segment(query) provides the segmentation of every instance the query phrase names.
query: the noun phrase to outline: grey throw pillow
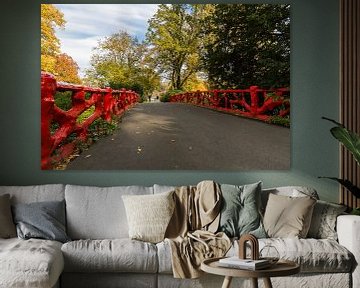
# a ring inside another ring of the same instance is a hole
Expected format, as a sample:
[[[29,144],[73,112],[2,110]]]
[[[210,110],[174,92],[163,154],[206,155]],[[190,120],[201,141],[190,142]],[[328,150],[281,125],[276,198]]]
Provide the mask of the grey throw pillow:
[[[16,237],[16,231],[12,216],[11,211],[10,197],[8,193],[4,195],[0,196],[0,238],[11,238]]]
[[[262,224],[260,213],[260,204],[261,182],[240,186],[224,184],[220,184],[223,199],[220,217],[219,231],[225,232],[230,237],[240,237],[241,235],[250,233],[259,238],[265,238],[266,234]]]
[[[323,239],[328,239],[337,240],[336,221],[337,217],[345,212],[347,208],[346,206],[333,203],[326,202],[324,201],[318,200],[315,205],[313,212],[312,217],[310,228],[308,234],[308,238]]]
[[[18,237],[24,239],[36,238],[59,241],[63,243],[71,240],[66,234],[65,221],[65,201],[50,201],[46,202],[37,202],[26,204],[17,204],[13,206],[13,214],[17,229]]]

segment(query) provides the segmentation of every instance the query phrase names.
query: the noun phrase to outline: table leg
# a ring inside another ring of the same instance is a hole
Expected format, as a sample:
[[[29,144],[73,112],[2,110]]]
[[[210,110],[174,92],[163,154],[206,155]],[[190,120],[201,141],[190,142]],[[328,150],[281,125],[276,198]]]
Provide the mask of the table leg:
[[[270,278],[266,277],[267,278],[263,278],[265,286],[265,288],[273,288]]]
[[[251,278],[252,283],[252,287],[254,288],[258,288],[258,279],[256,278]]]
[[[222,286],[222,288],[229,288],[232,280],[232,277],[230,276],[225,276]]]

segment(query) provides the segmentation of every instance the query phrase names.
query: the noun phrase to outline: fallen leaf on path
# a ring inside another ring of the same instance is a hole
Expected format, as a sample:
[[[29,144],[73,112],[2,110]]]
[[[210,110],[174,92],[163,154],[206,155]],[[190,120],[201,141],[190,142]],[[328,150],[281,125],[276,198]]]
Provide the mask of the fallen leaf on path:
[[[90,155],[87,155],[83,158],[88,158],[92,156],[93,155],[88,154]]]

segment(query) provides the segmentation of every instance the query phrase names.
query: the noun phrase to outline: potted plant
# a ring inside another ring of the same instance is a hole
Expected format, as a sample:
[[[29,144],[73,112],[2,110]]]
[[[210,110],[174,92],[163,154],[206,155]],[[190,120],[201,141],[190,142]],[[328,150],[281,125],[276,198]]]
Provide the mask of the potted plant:
[[[324,117],[321,118],[336,124],[336,126],[330,129],[331,134],[339,141],[344,145],[346,149],[350,151],[358,165],[360,165],[360,136],[354,132],[349,130],[342,124],[335,121],[335,120]],[[353,194],[356,198],[360,198],[360,188],[355,185],[347,179],[342,179],[334,177],[318,177],[321,178],[327,178],[338,182]],[[360,207],[358,207],[353,209],[352,214],[360,215]]]

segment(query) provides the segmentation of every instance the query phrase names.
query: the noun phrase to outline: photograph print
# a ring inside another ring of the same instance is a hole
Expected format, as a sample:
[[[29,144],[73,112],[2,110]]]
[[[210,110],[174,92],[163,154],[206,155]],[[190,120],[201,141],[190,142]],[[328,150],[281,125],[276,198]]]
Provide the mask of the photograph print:
[[[290,126],[290,5],[286,4],[41,4],[41,170],[215,170],[226,171],[277,170],[290,170],[291,147]]]

